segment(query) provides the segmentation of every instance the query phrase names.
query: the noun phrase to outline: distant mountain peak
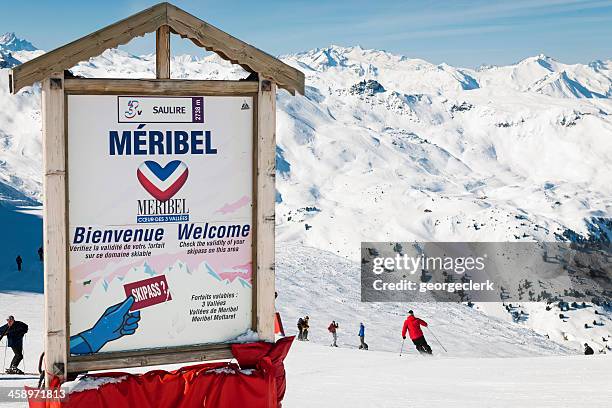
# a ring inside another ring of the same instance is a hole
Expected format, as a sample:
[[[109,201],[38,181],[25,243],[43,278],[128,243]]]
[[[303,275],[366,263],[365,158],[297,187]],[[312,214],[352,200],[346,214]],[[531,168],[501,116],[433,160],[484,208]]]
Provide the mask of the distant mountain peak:
[[[493,69],[498,68],[498,65],[490,64],[480,64],[476,69],[477,72],[479,72]]]
[[[38,49],[28,41],[20,38],[16,36],[14,32],[10,32],[4,34],[0,36],[0,49],[13,52],[20,51],[34,51]]]
[[[282,55],[280,59],[297,60],[301,67],[320,72],[324,72],[330,69],[335,69],[339,70],[346,69],[363,75],[372,74],[376,67],[391,67],[395,65],[409,60],[406,56],[398,55],[383,50],[371,49],[366,49],[359,45],[351,46],[344,46],[332,44],[327,46],[293,54]]]
[[[523,59],[518,65],[522,65],[537,64],[546,69],[551,71],[555,71],[554,66],[556,64],[559,62],[553,58],[541,53],[537,55]]]
[[[551,57],[546,55],[547,54],[540,53],[540,54],[529,57],[524,59],[523,61],[556,61],[555,59]]]

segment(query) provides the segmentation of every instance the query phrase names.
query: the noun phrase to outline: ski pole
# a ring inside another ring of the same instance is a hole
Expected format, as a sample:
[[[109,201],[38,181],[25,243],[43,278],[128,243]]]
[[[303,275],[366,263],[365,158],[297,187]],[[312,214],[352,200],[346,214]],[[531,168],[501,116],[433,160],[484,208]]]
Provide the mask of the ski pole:
[[[3,372],[6,371],[6,357],[8,345],[8,340],[6,340],[5,343],[4,355],[3,368]]]
[[[435,335],[431,329],[427,326],[425,327],[427,327],[429,331],[437,342],[442,348],[446,353],[447,351],[445,347],[444,347]]]
[[[24,373],[27,372],[26,367],[25,358],[25,354],[24,349],[25,351],[25,347],[22,346],[22,352],[23,364],[24,370],[23,368]],[[25,344],[25,339],[26,337],[24,334],[24,342]]]
[[[401,357],[403,351],[403,347],[404,345],[405,339],[403,339],[401,345],[400,353],[399,356]]]
[[[38,387],[39,389],[43,387],[45,380],[45,370],[43,366],[44,364],[44,355],[45,355],[44,351],[40,354],[38,366],[39,378]]]

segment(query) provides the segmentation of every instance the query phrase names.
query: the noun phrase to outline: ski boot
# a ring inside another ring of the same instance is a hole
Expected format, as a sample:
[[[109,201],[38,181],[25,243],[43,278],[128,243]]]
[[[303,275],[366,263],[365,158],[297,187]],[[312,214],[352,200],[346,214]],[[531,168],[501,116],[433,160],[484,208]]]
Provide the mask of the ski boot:
[[[5,370],[6,374],[18,374],[22,375],[25,373],[19,369],[20,368],[13,366],[11,366]]]

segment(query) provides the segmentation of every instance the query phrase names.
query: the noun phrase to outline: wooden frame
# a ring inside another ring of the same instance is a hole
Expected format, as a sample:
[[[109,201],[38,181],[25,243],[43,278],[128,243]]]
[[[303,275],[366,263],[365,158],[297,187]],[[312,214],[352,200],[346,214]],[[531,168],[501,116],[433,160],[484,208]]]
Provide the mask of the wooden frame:
[[[254,145],[257,168],[254,184],[256,188],[255,202],[256,216],[254,223],[256,239],[255,270],[256,308],[256,325],[259,338],[266,341],[274,342],[274,334],[275,296],[274,297],[275,279],[275,173],[276,122],[275,118],[276,108],[276,85],[269,80],[260,79],[257,100],[257,119],[255,124],[257,131],[257,141]]]
[[[50,255],[45,265],[50,276],[58,276],[57,280],[46,280],[45,294],[57,293],[53,288],[59,288],[61,279],[65,282],[63,300],[58,296],[46,296],[50,300],[46,307],[59,310],[51,316],[55,335],[47,338],[57,342],[61,336],[64,352],[47,355],[47,362],[54,361],[53,366],[63,367],[63,373],[53,370],[53,374],[65,377],[70,373],[117,368],[200,361],[232,358],[230,344],[206,344],[167,348],[146,349],[122,352],[105,352],[81,356],[71,356],[68,349],[69,327],[69,303],[66,294],[68,278],[68,247],[66,239],[69,223],[68,213],[67,166],[67,99],[68,95],[119,95],[124,94],[147,95],[220,96],[245,96],[253,98],[253,208],[252,213],[253,311],[253,329],[257,330],[260,340],[274,342],[274,237],[275,111],[275,89],[269,81],[196,81],[111,79],[70,79],[63,80],[63,88],[59,88],[53,95],[57,98],[61,96],[61,103],[54,99],[56,109],[61,108],[63,122],[45,127],[45,140],[53,141],[53,147],[57,144],[53,135],[61,132],[62,152],[54,155],[61,173],[54,171],[49,174],[50,182],[60,175],[63,189],[52,195],[46,195],[45,209],[63,208],[63,214],[54,230],[45,229],[45,243],[57,242],[53,254],[61,250],[64,265],[55,264]],[[58,231],[63,231],[65,247],[61,248],[55,237],[59,237]],[[55,116],[45,116],[45,123],[50,122]],[[50,350],[56,348],[56,343],[48,345]],[[48,248],[44,255],[51,254]],[[44,96],[48,92],[43,86]],[[52,108],[44,104],[45,110]],[[57,223],[58,217],[51,217]]]
[[[85,94],[107,94],[114,95],[146,92],[151,95],[166,95],[170,96],[186,95],[190,93],[197,93],[205,95],[231,96],[234,95],[247,95],[252,96],[257,94],[259,86],[257,81],[231,81],[209,80],[156,80],[134,79],[95,79],[76,78],[65,80],[66,93]]]
[[[160,3],[13,68],[9,76],[9,91],[14,94],[24,87],[42,81],[44,197],[43,227],[45,283],[45,365],[48,385],[54,376],[65,382],[69,373],[95,370],[231,358],[230,344],[207,344],[73,356],[69,354],[68,243],[68,188],[67,97],[74,94],[96,95],[229,96],[249,96],[253,98],[253,157],[252,262],[253,326],[262,341],[274,342],[275,218],[275,116],[277,87],[304,94],[305,78],[302,72],[168,3]],[[132,38],[156,32],[156,79],[91,79],[64,77],[64,72],[80,62],[101,54],[104,50],[128,43]],[[170,33],[177,34],[233,63],[238,64],[251,73],[247,79],[238,81],[171,80]]]
[[[100,353],[97,355],[75,356],[69,356],[68,360],[67,369],[67,373],[78,373],[97,370],[103,370],[108,369],[146,366],[215,360],[229,359],[233,358],[230,344],[216,344],[212,345],[192,346],[166,348],[148,349],[140,351],[133,351]]]
[[[166,25],[163,25],[156,30],[156,79],[170,79],[170,62],[171,58],[170,49],[170,27]]]
[[[189,39],[197,45],[218,54],[222,58],[242,66],[245,70],[269,79],[294,95],[296,91],[304,95],[304,86],[305,78],[303,73],[249,44],[242,41],[173,5],[165,2],[158,4],[40,56],[13,68],[9,76],[9,89],[14,94],[22,88],[49,77],[54,73],[61,72],[71,68],[80,62],[101,54],[104,50],[125,44],[135,37],[143,36],[148,33],[156,32],[158,56],[156,60],[157,78],[161,79],[170,78],[169,55],[169,31]]]
[[[64,73],[53,75],[43,81],[42,88],[43,140],[43,165],[44,171],[43,222],[44,263],[45,326],[45,353],[47,378],[49,382],[52,375],[65,379],[67,372],[68,337],[67,312],[67,260],[68,256],[67,231],[67,183],[66,166],[67,160],[65,118]]]

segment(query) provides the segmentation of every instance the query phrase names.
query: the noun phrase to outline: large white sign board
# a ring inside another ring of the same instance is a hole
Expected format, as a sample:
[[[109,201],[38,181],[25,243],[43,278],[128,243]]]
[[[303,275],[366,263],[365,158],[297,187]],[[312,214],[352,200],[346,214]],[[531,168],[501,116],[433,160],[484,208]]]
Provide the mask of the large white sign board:
[[[253,141],[253,101],[251,97],[209,96],[172,97],[96,95],[67,95],[68,163],[69,323],[71,355],[226,342],[252,329]]]

